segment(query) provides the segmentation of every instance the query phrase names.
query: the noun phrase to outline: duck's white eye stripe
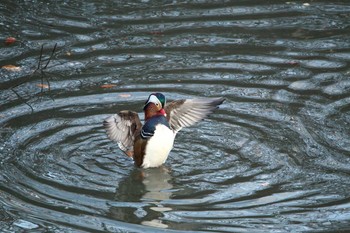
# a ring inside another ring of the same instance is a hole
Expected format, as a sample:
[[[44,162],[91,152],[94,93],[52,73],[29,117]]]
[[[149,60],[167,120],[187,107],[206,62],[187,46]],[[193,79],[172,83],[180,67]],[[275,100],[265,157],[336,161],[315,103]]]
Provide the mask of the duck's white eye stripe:
[[[158,98],[154,95],[150,95],[150,96],[147,102],[146,101],[146,105],[151,102],[157,105],[161,105],[161,104]]]

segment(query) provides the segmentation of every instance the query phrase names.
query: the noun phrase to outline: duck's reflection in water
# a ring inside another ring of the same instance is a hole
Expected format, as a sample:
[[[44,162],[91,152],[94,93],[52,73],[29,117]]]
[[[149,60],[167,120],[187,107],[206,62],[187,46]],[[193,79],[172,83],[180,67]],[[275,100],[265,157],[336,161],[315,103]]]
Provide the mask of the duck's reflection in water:
[[[135,168],[127,178],[120,182],[116,190],[115,197],[116,204],[111,206],[110,213],[112,218],[131,223],[135,223],[162,228],[166,228],[168,227],[161,219],[163,216],[163,212],[171,210],[169,207],[165,207],[160,203],[164,200],[170,199],[172,192],[171,176],[169,170],[163,166],[162,167],[149,169],[141,169]]]

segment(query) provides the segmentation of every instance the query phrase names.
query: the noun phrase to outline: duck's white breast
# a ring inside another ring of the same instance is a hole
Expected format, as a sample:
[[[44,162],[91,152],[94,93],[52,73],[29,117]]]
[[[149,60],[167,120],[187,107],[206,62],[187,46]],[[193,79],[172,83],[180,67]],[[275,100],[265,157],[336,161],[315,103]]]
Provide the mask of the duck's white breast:
[[[166,160],[168,156],[169,153],[173,147],[174,139],[175,135],[172,130],[167,127],[167,126],[161,124],[157,124],[155,128],[154,134],[149,140],[146,147],[145,154],[142,166],[143,168],[154,167],[158,167],[163,164]]]

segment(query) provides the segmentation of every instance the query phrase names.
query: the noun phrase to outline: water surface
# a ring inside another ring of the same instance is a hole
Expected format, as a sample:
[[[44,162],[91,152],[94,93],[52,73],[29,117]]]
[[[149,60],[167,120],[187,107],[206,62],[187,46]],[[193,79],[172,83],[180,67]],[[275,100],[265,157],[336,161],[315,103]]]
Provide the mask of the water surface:
[[[350,5],[346,0],[333,3],[326,1],[168,1],[164,2],[150,1],[5,1],[0,2],[0,21],[1,41],[11,36],[18,40],[14,44],[0,44],[0,66],[13,65],[18,68],[0,69],[0,229],[4,232],[241,232],[337,232],[350,230],[350,136],[350,36]],[[142,119],[142,106],[150,92],[164,92],[169,100],[187,98],[224,96],[226,100],[219,110],[208,119],[190,128],[183,129],[177,136],[174,148],[164,166],[154,169],[138,169],[106,136],[101,122],[108,116],[125,109],[139,112]]]

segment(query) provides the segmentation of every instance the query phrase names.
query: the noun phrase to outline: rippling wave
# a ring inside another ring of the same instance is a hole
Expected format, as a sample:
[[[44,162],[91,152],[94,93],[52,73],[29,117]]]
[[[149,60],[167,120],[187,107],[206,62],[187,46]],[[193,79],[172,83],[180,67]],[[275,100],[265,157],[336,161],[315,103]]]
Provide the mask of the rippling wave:
[[[165,231],[224,232],[336,232],[350,230],[349,181],[350,165],[350,84],[349,80],[350,42],[348,37],[350,22],[350,6],[345,0],[332,3],[325,1],[258,2],[254,1],[170,1],[164,2],[142,1],[11,1],[0,2],[0,27],[3,41],[8,37],[16,37],[16,43],[0,45],[0,204],[0,229],[5,232],[21,231],[38,232],[161,232]],[[101,122],[109,115],[124,109],[141,112],[145,98],[153,91],[164,92],[168,99],[223,96],[227,101],[208,119],[179,133],[169,158],[163,167],[143,170],[134,167],[132,161],[121,153],[115,144],[107,139]]]

